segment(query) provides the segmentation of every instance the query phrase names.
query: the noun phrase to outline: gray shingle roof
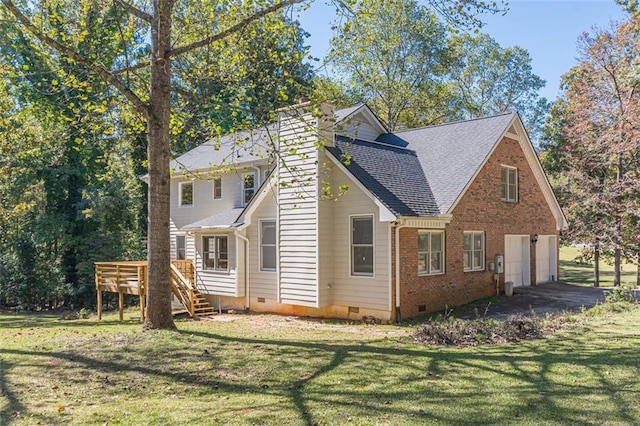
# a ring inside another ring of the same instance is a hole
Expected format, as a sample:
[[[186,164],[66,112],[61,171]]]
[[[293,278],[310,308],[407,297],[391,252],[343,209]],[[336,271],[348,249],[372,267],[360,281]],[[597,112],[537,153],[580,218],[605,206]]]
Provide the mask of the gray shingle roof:
[[[327,147],[328,152],[342,162],[343,153],[347,153],[351,156],[350,163],[346,165],[347,169],[387,207],[390,211],[397,215],[412,216],[426,216],[435,215],[439,213],[435,200],[415,152],[405,149],[385,144],[367,142],[338,136],[335,147]]]
[[[212,228],[221,228],[237,226],[241,224],[237,222],[239,217],[244,210],[244,208],[235,208],[229,210],[223,211],[206,218],[187,225],[180,228],[183,230],[190,230]]]
[[[453,205],[476,172],[490,153],[497,142],[517,113],[513,112],[489,117],[381,135],[377,141],[403,147],[414,152],[420,164],[425,177],[435,198],[440,213],[449,213]]]
[[[264,161],[272,150],[270,148],[273,144],[271,138],[277,138],[277,124],[272,124],[263,128],[226,135],[206,142],[171,161],[170,167],[177,171],[185,170],[193,171],[207,169],[211,167],[228,166],[253,161]]]
[[[277,137],[277,123],[272,123],[262,128],[225,135],[206,142],[171,161],[170,167],[177,172],[184,170],[195,171],[208,169],[212,167],[229,166],[254,161],[267,161],[272,151],[273,144]],[[360,104],[352,107],[334,111],[336,123],[347,118],[359,109],[367,106]]]

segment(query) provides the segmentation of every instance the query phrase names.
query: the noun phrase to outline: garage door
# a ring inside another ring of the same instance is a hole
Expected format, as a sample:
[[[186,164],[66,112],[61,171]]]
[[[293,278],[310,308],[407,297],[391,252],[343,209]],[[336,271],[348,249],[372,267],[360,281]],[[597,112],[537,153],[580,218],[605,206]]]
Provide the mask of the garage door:
[[[540,283],[554,281],[557,279],[556,274],[556,237],[552,235],[543,235],[538,237],[538,241],[536,245],[536,283]]]
[[[505,235],[505,281],[512,281],[515,286],[526,286],[530,285],[530,268],[529,235]]]

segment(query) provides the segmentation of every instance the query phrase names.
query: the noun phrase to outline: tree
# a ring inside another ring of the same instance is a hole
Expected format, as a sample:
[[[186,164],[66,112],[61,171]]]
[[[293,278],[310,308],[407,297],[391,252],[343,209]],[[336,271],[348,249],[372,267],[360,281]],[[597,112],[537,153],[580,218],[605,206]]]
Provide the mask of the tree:
[[[34,38],[30,41],[40,48],[45,46],[72,63],[81,65],[120,92],[130,102],[132,109],[146,122],[149,187],[148,192],[148,304],[145,328],[174,328],[170,300],[169,269],[169,172],[171,121],[171,106],[173,61],[192,52],[205,50],[216,43],[232,42],[231,37],[249,29],[254,22],[263,20],[302,0],[229,2],[208,5],[162,0],[151,2],[130,3],[125,0],[104,3],[96,13],[114,8],[122,12],[122,27],[126,28],[128,23],[135,22],[133,33],[124,31],[115,41],[119,48],[119,61],[111,66],[76,49],[73,40],[83,37],[86,23],[76,12],[100,2],[79,2],[78,7],[49,13],[56,0],[45,1],[36,8],[26,4],[20,6],[12,0],[1,0],[4,7],[15,19],[21,30]],[[133,34],[144,34],[150,38],[148,61],[136,61],[137,53],[146,49],[134,40]],[[271,31],[287,31],[286,25],[280,20],[272,22]],[[61,36],[55,29],[59,20],[71,31]]]
[[[459,119],[470,119],[517,109],[523,116],[523,120],[531,137],[536,140],[549,106],[547,99],[539,97],[538,92],[545,85],[545,81],[533,73],[529,53],[519,46],[504,48],[488,35],[481,34],[474,37],[467,34],[451,38],[450,43],[454,58],[449,73],[449,85],[457,106],[456,111]]]
[[[594,246],[613,253],[614,263],[614,285],[620,285],[620,267],[622,255],[637,262],[639,253],[637,225],[640,214],[640,110],[640,79],[638,75],[640,51],[640,28],[631,20],[621,24],[615,24],[608,30],[595,29],[593,34],[584,33],[579,40],[580,63],[564,76],[564,94],[557,107],[563,117],[550,127],[560,129],[561,135],[550,142],[552,150],[549,155],[557,163],[563,165],[565,191],[569,194],[564,201],[571,225],[571,236],[577,240],[591,242]]]
[[[5,109],[10,116],[0,126],[0,132],[10,143],[0,146],[1,157],[7,169],[3,174],[9,177],[7,192],[3,199],[8,210],[20,210],[26,199],[32,199],[28,215],[9,215],[5,225],[12,235],[0,236],[3,254],[2,266],[5,296],[27,308],[55,307],[62,300],[67,307],[90,307],[95,302],[94,261],[122,258],[127,259],[140,254],[141,225],[147,225],[142,210],[140,182],[135,173],[140,171],[141,159],[132,155],[136,150],[131,138],[115,120],[119,103],[107,86],[94,76],[87,74],[84,68],[37,48],[3,18],[0,23],[0,65],[3,69],[3,91],[14,100],[12,107]],[[77,40],[76,49],[98,54],[104,63],[110,63],[115,56],[99,50],[108,47],[118,29],[113,12],[100,15],[88,8],[85,18],[87,33]],[[56,32],[66,34],[67,29],[57,21]],[[23,133],[17,141],[15,135],[22,127]]]
[[[415,0],[395,0],[383,2],[371,0],[363,0],[358,3],[352,18],[339,27],[331,43],[332,47],[329,55],[334,67],[347,81],[348,91],[370,104],[392,131],[402,124],[402,114],[417,109],[414,104],[419,101],[427,101],[432,108],[422,106],[421,111],[432,111],[437,115],[437,98],[419,96],[426,93],[437,93],[448,62],[446,46],[446,27],[437,21],[436,16],[425,7],[419,6]]]

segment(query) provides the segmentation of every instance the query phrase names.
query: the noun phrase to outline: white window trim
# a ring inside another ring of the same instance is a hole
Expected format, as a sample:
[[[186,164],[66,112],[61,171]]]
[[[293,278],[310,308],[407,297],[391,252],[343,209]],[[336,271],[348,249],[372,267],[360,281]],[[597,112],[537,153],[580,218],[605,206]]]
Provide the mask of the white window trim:
[[[273,219],[265,219],[259,220],[258,235],[259,233],[259,248],[258,252],[259,264],[259,268],[261,272],[277,272],[278,258],[278,233],[277,222],[275,218]],[[270,268],[263,268],[262,259],[262,246],[263,248],[262,239],[262,222],[273,222],[275,226],[276,230],[276,240],[274,245],[273,245],[276,251],[276,267],[272,269]]]
[[[217,176],[212,179],[212,196],[214,200],[219,200],[223,198],[223,185],[222,178],[221,176]],[[215,191],[216,187],[216,181],[220,182],[220,197],[216,197]]]
[[[186,235],[178,234],[180,235],[175,235],[175,242],[176,246],[175,255],[176,260],[185,260],[187,259],[186,255],[187,251],[187,248]],[[182,238],[184,242],[184,257],[181,259],[179,255],[179,246],[178,242],[180,238]]]
[[[502,175],[502,168],[513,170],[515,171],[515,197],[516,198],[512,199],[501,197],[501,201],[512,203],[517,203],[519,198],[518,175],[518,168],[509,165],[501,164],[501,175],[500,186],[501,184],[500,190],[502,195],[503,186]],[[509,175],[507,173],[507,180]],[[507,185],[510,183],[507,181]],[[507,193],[508,196],[508,190]]]
[[[349,256],[350,272],[350,276],[356,278],[363,278],[367,279],[371,278],[375,278],[376,264],[375,258],[376,256],[376,249],[375,214],[355,214],[349,216],[348,228],[349,232]],[[361,218],[371,218],[372,224],[372,245],[373,249],[372,264],[372,268],[373,272],[371,274],[367,273],[358,273],[354,272],[353,251],[353,219],[358,219]]]
[[[257,186],[256,172],[246,172],[242,174],[242,197],[243,205],[247,205],[250,201],[251,200],[246,200],[246,189],[247,191],[245,176],[252,175],[253,177],[253,186],[252,188],[254,192],[252,198],[256,196]]]
[[[486,233],[483,231],[463,231],[463,255],[465,254],[464,243],[464,235],[469,234],[473,235],[480,234],[482,235],[482,263],[481,267],[473,268],[473,264],[471,268],[463,268],[463,272],[474,272],[485,271],[486,267]],[[473,262],[473,238],[472,240],[472,264]],[[463,266],[464,264],[464,258],[463,260]]]
[[[178,203],[179,207],[183,207],[188,208],[193,207],[195,203],[195,186],[193,181],[192,180],[190,181],[179,182],[178,185]],[[182,204],[183,186],[185,186],[186,185],[191,185],[192,189],[192,203],[190,204]]]
[[[203,235],[201,240],[202,248],[202,271],[209,273],[229,273],[230,269],[230,240],[229,235],[223,234],[217,234],[215,235]],[[216,245],[214,253],[216,254],[215,262],[216,266],[213,268],[206,268],[205,243],[205,238],[214,238],[214,241],[218,241],[216,240],[223,237],[227,239],[227,265],[226,269],[216,267],[219,259],[218,247]]]
[[[445,274],[446,265],[445,258],[445,232],[442,230],[432,230],[422,229],[418,230],[418,234],[441,234],[442,238],[442,260],[441,258],[442,264],[442,270],[437,272],[418,271],[418,276],[424,276],[441,275]],[[427,253],[431,253],[431,238],[429,238],[429,249]],[[418,254],[421,252],[418,246]],[[429,270],[431,268],[428,266]]]

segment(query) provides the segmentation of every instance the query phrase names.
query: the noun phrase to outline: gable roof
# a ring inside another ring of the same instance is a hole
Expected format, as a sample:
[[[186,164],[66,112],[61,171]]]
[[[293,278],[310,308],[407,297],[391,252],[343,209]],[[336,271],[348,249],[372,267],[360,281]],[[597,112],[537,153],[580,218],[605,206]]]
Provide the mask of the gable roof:
[[[277,141],[278,123],[272,123],[260,128],[242,131],[221,136],[210,140],[174,159],[170,163],[170,168],[179,174],[183,171],[197,171],[217,167],[233,166],[250,162],[269,162],[274,150],[274,145]],[[335,124],[348,120],[357,115],[361,114],[382,133],[388,131],[366,104],[360,104],[352,107],[334,111]]]
[[[488,157],[510,124],[517,115],[515,111],[495,116],[428,127],[384,134],[377,138],[379,142],[406,148],[414,152],[420,164],[425,177],[433,194],[438,209],[441,214],[450,213],[452,208],[480,167]]]
[[[351,174],[361,183],[396,216],[432,216],[440,213],[431,190],[415,152],[400,147],[351,139],[337,135],[335,146],[326,148],[335,158],[343,163]],[[349,155],[350,161],[346,165],[343,160],[345,153]]]
[[[277,137],[277,124],[271,124],[262,128],[225,135],[208,141],[180,156],[170,162],[170,168],[179,172],[183,170],[194,171],[207,169],[213,166],[229,166],[254,161],[265,161],[273,150],[272,138]]]

